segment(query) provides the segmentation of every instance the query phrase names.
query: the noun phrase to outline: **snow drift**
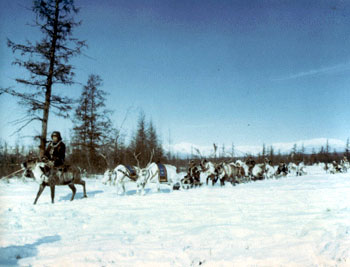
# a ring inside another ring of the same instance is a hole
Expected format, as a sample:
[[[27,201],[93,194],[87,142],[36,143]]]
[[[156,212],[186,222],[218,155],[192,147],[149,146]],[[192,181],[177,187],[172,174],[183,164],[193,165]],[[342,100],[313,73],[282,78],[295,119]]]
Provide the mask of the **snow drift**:
[[[39,186],[33,182],[24,183],[16,179],[0,183],[0,265],[14,266],[176,266],[350,266],[350,181],[349,174],[330,175],[317,168],[308,168],[308,175],[299,177],[289,177],[277,180],[266,180],[234,186],[216,187],[206,186],[186,191],[171,191],[165,186],[157,193],[152,186],[148,188],[145,196],[137,195],[133,184],[128,185],[126,195],[117,195],[114,187],[103,185],[99,179],[87,179],[88,199],[82,199],[82,188],[77,188],[76,200],[69,202],[71,192],[68,187],[56,187],[56,204],[51,204],[49,190],[45,190],[36,207],[32,204]]]

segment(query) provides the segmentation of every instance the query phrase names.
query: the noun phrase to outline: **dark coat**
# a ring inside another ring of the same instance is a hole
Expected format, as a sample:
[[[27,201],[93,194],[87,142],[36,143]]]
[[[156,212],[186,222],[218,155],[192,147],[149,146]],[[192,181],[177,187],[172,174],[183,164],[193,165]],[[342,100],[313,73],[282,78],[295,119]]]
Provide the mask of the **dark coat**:
[[[58,167],[63,165],[64,164],[65,156],[65,148],[66,150],[65,144],[61,141],[59,141],[59,142],[55,144],[52,142],[50,142],[45,151],[45,154],[44,154],[47,159],[54,162],[54,167]]]

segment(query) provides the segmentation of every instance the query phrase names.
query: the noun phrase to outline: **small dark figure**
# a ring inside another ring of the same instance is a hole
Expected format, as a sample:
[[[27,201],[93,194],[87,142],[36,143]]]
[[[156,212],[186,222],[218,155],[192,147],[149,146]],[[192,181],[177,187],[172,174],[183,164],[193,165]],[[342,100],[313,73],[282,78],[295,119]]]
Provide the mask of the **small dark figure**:
[[[286,176],[288,173],[288,168],[286,164],[287,163],[282,163],[284,162],[280,163],[276,172],[277,175],[281,175]]]
[[[332,162],[334,168],[336,172],[341,172],[342,171],[340,165],[335,161]]]
[[[252,174],[252,170],[254,167],[256,163],[252,158],[251,156],[247,159],[246,164],[247,165],[249,169],[248,170],[248,174],[251,178]]]
[[[200,172],[194,161],[192,160],[190,163],[190,165],[188,171],[188,176],[192,178],[193,183],[195,186],[200,184]]]
[[[185,187],[187,188],[191,188],[194,186],[199,186],[201,185],[200,180],[200,173],[198,168],[193,160],[191,160],[189,164],[189,168],[188,169],[187,174],[182,180],[182,184],[187,186]]]
[[[49,165],[52,167],[59,167],[63,166],[65,158],[65,149],[66,149],[65,145],[62,140],[62,138],[60,132],[56,131],[54,131],[51,136],[52,140],[48,145],[46,149],[44,154],[45,158],[49,161]]]

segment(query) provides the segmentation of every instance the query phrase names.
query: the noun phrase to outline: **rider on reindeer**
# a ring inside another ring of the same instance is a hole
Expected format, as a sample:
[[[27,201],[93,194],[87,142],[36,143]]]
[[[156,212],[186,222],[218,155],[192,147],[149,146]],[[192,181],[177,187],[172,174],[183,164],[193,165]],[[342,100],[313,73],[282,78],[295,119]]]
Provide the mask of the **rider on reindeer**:
[[[51,136],[52,140],[53,141],[50,141],[45,151],[44,156],[44,160],[47,161],[47,165],[50,167],[49,174],[51,177],[55,177],[59,179],[60,180],[64,180],[64,173],[65,149],[66,149],[65,145],[62,140],[62,138],[60,132],[56,131],[54,131]]]

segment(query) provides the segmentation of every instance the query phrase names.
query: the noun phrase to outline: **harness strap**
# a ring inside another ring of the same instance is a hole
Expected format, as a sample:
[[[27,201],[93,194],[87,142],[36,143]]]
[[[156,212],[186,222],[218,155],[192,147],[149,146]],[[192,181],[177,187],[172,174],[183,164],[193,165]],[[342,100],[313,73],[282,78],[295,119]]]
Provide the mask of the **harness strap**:
[[[157,169],[157,170],[152,176],[147,178],[145,182],[145,185],[148,181],[149,180],[150,180],[154,178],[157,174],[158,172],[159,174],[159,169]],[[147,172],[150,173],[150,171]]]
[[[118,171],[122,173],[129,178],[134,181],[136,181],[138,177],[136,176],[131,176],[131,175],[127,173],[122,170],[118,169]]]

